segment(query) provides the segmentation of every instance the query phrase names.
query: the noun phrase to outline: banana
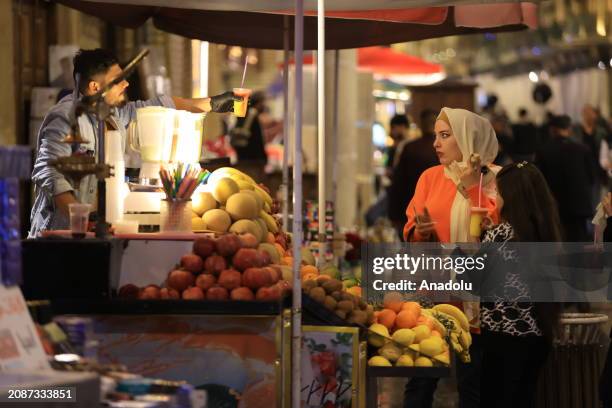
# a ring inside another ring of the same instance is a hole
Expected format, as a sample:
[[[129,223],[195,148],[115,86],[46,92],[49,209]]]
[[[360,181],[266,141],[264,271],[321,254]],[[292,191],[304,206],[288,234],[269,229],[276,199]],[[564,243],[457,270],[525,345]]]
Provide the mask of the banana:
[[[271,209],[271,205],[266,202],[264,202],[264,206],[263,210],[267,213],[270,214],[272,210]]]
[[[468,350],[472,343],[472,337],[469,331],[462,331],[462,332],[459,337],[459,341],[461,345],[462,345],[464,349]]]
[[[238,184],[240,190],[249,190],[253,191],[255,189],[254,188],[253,184],[246,181],[245,180],[235,176],[230,177]]]
[[[439,321],[449,330],[453,333],[458,335],[461,333],[462,329],[459,322],[452,316],[440,311],[436,311],[434,315],[435,319]]]
[[[271,233],[276,234],[278,233],[278,225],[276,224],[276,220],[269,214],[263,210],[262,209],[259,213],[259,218],[263,219],[266,223],[266,225]]]
[[[433,309],[423,308],[421,310],[421,314],[422,314],[428,317],[435,318],[435,312]]]
[[[433,307],[434,310],[445,313],[455,318],[459,323],[462,329],[469,332],[470,327],[469,322],[466,316],[460,309],[453,305],[447,304],[438,304]]]
[[[452,340],[451,343],[452,346],[454,351],[459,354],[461,354],[464,350],[460,343],[454,340]]]
[[[471,357],[469,353],[470,352],[468,352],[464,350],[463,352],[459,353],[459,359],[464,363],[470,363],[471,361]]]
[[[233,179],[236,177],[241,179],[253,185],[257,183],[249,176],[241,171],[231,167],[222,167],[212,172],[209,178],[208,182],[214,183],[219,179],[225,177],[229,177]]]
[[[256,193],[257,192],[261,196],[265,203],[272,207],[273,201],[270,195],[263,189],[258,185],[257,184],[253,184]]]
[[[437,330],[441,335],[444,339],[446,337],[448,332],[447,331],[446,327],[436,318],[432,316],[431,320],[433,324],[435,330]]]

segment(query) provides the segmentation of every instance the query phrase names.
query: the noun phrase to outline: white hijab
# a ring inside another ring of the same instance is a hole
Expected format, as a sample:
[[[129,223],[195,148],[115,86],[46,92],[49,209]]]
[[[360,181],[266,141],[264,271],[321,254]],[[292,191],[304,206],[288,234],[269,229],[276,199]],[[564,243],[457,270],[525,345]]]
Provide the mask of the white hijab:
[[[479,154],[481,161],[481,165],[489,167],[495,174],[497,169],[491,165],[498,153],[498,143],[495,132],[490,122],[485,118],[467,110],[461,109],[453,109],[445,107],[441,110],[446,114],[463,158],[461,164],[455,161],[445,167],[445,175],[457,185],[461,182],[460,175],[469,165],[469,161],[472,154]],[[464,197],[458,190],[451,208],[450,242],[470,242],[469,228],[470,210],[472,205],[469,198]],[[483,186],[483,195],[495,194],[494,185],[492,188]]]

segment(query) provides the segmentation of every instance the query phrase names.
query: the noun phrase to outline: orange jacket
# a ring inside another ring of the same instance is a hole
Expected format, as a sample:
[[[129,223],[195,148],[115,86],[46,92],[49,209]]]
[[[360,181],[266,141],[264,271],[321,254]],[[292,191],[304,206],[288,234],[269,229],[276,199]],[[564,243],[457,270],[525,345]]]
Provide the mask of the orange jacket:
[[[407,220],[403,233],[405,239],[413,242],[423,240],[417,233],[411,233],[415,225],[415,210],[422,214],[426,206],[432,220],[436,222],[435,227],[439,240],[444,243],[450,241],[450,226],[451,210],[457,190],[457,186],[444,173],[444,165],[439,165],[430,168],[423,172],[417,183],[414,195],[406,210]],[[498,220],[496,202],[495,198],[487,195],[483,193],[482,198],[481,206],[488,209],[488,214],[496,224]],[[466,190],[472,202],[473,206],[478,206],[479,187],[476,185]]]

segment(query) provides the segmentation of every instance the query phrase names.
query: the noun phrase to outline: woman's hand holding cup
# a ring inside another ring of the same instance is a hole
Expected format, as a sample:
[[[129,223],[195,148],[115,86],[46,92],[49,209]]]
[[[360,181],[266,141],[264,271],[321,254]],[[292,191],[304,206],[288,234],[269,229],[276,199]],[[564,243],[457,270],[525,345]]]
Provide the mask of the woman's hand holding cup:
[[[480,179],[481,159],[479,154],[472,154],[469,159],[467,168],[463,171],[460,178],[464,186],[470,187],[479,183]]]

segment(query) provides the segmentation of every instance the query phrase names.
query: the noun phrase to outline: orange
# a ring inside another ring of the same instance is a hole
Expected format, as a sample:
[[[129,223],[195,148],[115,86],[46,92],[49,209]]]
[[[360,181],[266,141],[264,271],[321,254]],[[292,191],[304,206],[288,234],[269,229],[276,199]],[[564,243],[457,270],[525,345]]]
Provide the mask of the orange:
[[[417,324],[417,320],[419,316],[415,314],[414,310],[403,310],[397,315],[396,322],[396,326],[401,329],[404,328],[413,328]]]
[[[399,313],[402,307],[403,303],[401,294],[397,292],[388,292],[384,297],[383,304],[385,308],[393,310],[395,313]]]
[[[309,280],[316,280],[318,277],[318,275],[310,273],[303,275],[302,276],[302,282]]]
[[[269,232],[268,233],[267,238],[267,242],[271,244],[275,244],[276,242],[275,238],[273,233]],[[284,251],[284,249],[282,253],[281,251],[281,255]]]
[[[292,268],[293,264],[293,258],[289,256],[286,256],[281,259],[281,263],[282,265],[291,266]]]
[[[421,307],[419,303],[415,302],[405,302],[402,306],[401,310],[411,310],[415,313],[417,317],[420,316],[421,312]]]
[[[431,331],[433,328],[433,322],[429,317],[422,315],[417,318],[416,325],[426,325]]]
[[[395,323],[395,322],[397,315],[393,310],[389,309],[383,309],[378,315],[378,322],[383,325],[387,327],[388,329],[392,329]]]
[[[434,330],[431,331],[431,335],[436,337],[440,337],[441,338],[442,336],[440,332],[434,329]]]
[[[307,265],[303,265],[301,268],[300,272],[302,277],[309,274],[313,274],[316,276],[320,275],[318,270],[315,266]]]

